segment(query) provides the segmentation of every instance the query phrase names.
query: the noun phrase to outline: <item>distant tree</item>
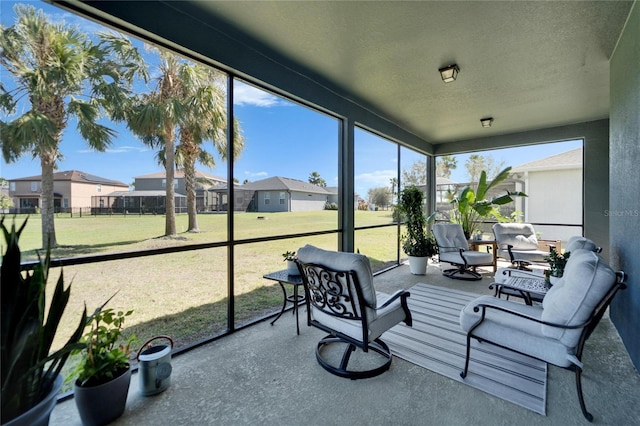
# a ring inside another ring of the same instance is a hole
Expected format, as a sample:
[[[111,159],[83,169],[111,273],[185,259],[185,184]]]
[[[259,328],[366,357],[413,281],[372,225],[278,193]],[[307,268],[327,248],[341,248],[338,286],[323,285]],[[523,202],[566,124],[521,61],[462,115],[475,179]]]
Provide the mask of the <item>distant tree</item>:
[[[368,197],[369,203],[373,204],[380,207],[388,207],[390,203],[391,195],[388,187],[378,187],[369,189],[368,193]]]
[[[13,200],[8,196],[4,194],[0,194],[0,209],[4,210],[14,206]]]
[[[497,176],[504,167],[504,162],[496,163],[494,158],[490,155],[484,155],[472,154],[467,160],[465,164],[467,171],[469,182],[473,184],[478,182],[482,171],[486,171],[487,179],[491,180]]]
[[[436,176],[439,177],[450,178],[452,170],[457,169],[457,158],[453,156],[449,155],[445,155],[438,158],[436,162]]]
[[[317,171],[313,171],[309,176],[308,181],[310,183],[318,186],[325,187],[327,186],[325,181],[320,175]]]
[[[7,187],[8,185],[8,181],[4,178],[0,177],[0,187]]]
[[[412,185],[419,186],[426,185],[427,181],[427,170],[426,159],[424,160],[417,160],[411,165],[410,169],[402,171],[402,186],[405,187]]]
[[[3,112],[2,117],[15,116],[7,121],[0,121],[0,143],[4,160],[10,164],[26,154],[39,158],[41,169],[42,198],[41,203],[42,247],[57,247],[54,220],[54,188],[53,173],[61,157],[60,146],[65,128],[72,118],[76,120],[78,133],[93,150],[104,151],[111,143],[117,132],[101,123],[105,116],[115,121],[123,121],[130,105],[132,83],[138,74],[146,78],[144,61],[128,39],[108,33],[98,33],[96,43],[74,28],[63,23],[52,23],[44,13],[30,5],[18,4],[14,7],[17,17],[15,26],[0,27],[0,65],[14,78],[15,88],[7,92],[5,84],[0,84],[0,108]]]
[[[392,197],[396,195],[397,194],[396,190],[398,185],[398,179],[394,177],[390,179],[391,193],[391,195]]]
[[[243,185],[246,184],[250,183],[250,180],[249,179],[245,179],[243,182]]]

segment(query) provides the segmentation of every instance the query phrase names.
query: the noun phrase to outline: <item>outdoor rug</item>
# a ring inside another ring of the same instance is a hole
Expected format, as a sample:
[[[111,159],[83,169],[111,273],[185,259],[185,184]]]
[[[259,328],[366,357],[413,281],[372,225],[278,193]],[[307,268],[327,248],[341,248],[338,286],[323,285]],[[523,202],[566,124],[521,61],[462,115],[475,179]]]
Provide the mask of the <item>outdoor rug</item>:
[[[382,340],[387,343],[393,354],[405,360],[440,374],[546,416],[546,389],[547,363],[486,343],[481,344],[472,338],[471,358],[469,371],[465,380],[459,376],[464,367],[466,344],[466,335],[459,326],[459,313],[468,302],[479,296],[476,294],[419,283],[409,290],[411,294],[407,301],[413,318],[413,327],[409,327],[402,323],[394,327],[382,335]]]

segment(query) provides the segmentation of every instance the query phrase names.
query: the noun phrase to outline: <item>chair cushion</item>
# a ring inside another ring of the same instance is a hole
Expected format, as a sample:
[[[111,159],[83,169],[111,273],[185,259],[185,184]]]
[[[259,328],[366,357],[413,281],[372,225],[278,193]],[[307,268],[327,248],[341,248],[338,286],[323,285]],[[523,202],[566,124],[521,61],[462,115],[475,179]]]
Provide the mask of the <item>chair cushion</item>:
[[[575,358],[573,350],[568,348],[559,341],[543,335],[540,323],[492,309],[487,309],[485,319],[473,332],[473,335],[478,337],[545,361],[561,367],[568,367]],[[473,308],[479,304],[484,304],[501,307],[539,320],[543,312],[540,306],[530,306],[489,296],[482,296],[467,304],[460,314],[460,326],[467,333],[481,317],[481,311],[474,312]]]
[[[296,251],[298,260],[304,263],[313,263],[322,265],[334,270],[341,271],[355,271],[362,290],[362,296],[366,304],[370,307],[375,309],[377,305],[376,298],[376,293],[373,284],[373,277],[369,259],[366,256],[359,254],[324,250],[308,244]]]
[[[565,252],[572,252],[579,249],[583,249],[596,252],[597,248],[596,244],[591,240],[581,236],[574,236],[569,239],[565,248]]]
[[[533,226],[531,224],[519,223],[500,223],[492,225],[496,241],[501,250],[506,250],[507,245],[512,245],[514,250],[538,250],[538,243]]]
[[[578,325],[584,323],[590,316],[597,305],[616,282],[615,272],[595,253],[591,251],[578,249],[572,252],[565,268],[564,275],[548,292],[544,298],[542,318],[543,321],[565,325]],[[559,340],[568,347],[575,347],[583,329],[561,329],[543,325],[542,330],[545,335]]]
[[[383,308],[376,310],[367,308],[368,334],[367,338],[371,341],[379,337],[385,332],[405,319],[405,313],[402,307],[400,299],[398,299]],[[363,341],[363,330],[361,321],[329,315],[318,309],[312,308],[311,313],[313,319],[330,328],[338,331],[358,341]],[[382,306],[391,296],[385,293],[377,292],[377,298]]]
[[[475,251],[465,251],[463,255],[466,260],[467,265],[472,266],[484,266],[493,265],[493,255],[490,253]],[[439,254],[439,258],[441,262],[446,262],[454,264],[463,264],[465,263],[460,254],[458,250],[454,252],[447,252]]]
[[[452,223],[440,223],[432,226],[432,231],[437,242],[439,252],[442,260],[442,254],[448,252],[459,252],[460,248],[467,250],[468,248],[468,243],[466,239],[462,228],[460,224]]]

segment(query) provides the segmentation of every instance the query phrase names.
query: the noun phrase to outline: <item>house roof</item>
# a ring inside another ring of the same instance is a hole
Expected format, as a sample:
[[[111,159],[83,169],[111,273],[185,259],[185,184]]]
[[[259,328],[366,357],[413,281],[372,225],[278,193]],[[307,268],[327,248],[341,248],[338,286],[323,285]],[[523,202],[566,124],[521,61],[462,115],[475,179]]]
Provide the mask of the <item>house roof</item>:
[[[122,182],[101,177],[77,170],[69,170],[71,171],[54,172],[53,177],[55,181],[68,181],[80,183],[95,184],[102,184],[116,186],[122,186],[128,188],[128,184]],[[43,178],[40,174],[35,176],[23,177],[24,178],[11,179],[11,181],[39,181]]]
[[[326,194],[330,194],[331,192],[324,188],[304,181],[277,176],[258,181],[252,182],[242,185],[241,189],[271,191],[289,191],[313,193]]]
[[[102,195],[98,196],[111,197],[162,197],[166,196],[166,191],[162,190],[135,190],[133,191],[115,191],[108,194]],[[186,196],[178,193],[174,193],[176,198],[186,198]]]
[[[203,178],[213,180],[220,182],[227,182],[226,178],[200,171],[201,170],[196,170],[196,178]],[[166,174],[165,170],[160,172],[136,176],[133,179],[152,179],[165,178]],[[175,178],[184,178],[184,169],[177,169],[174,174]]]
[[[583,164],[583,149],[582,147],[526,163],[513,167],[511,172],[538,171],[557,169],[563,169],[582,168]]]

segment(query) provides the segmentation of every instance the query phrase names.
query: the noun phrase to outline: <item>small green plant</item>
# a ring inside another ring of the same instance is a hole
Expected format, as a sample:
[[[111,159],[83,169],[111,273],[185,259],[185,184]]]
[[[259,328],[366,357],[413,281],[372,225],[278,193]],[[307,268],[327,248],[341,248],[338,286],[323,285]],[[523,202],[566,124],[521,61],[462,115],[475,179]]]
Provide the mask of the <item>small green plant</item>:
[[[87,321],[90,331],[83,336],[81,340],[86,346],[82,351],[78,351],[81,355],[80,361],[68,380],[77,376],[77,385],[85,387],[94,386],[106,383],[117,377],[129,368],[130,345],[137,340],[134,334],[123,340],[122,334],[125,318],[131,315],[134,311],[115,311],[111,308],[103,309],[107,302],[99,307]]]
[[[286,252],[282,254],[282,255],[284,259],[283,261],[294,261],[297,259],[296,256],[296,252],[294,251],[286,251]]]
[[[560,253],[555,250],[552,250],[549,255],[544,258],[548,263],[550,267],[545,272],[546,281],[549,282],[551,276],[557,277],[559,278],[563,276],[564,270],[567,262],[570,256],[570,252]]]

